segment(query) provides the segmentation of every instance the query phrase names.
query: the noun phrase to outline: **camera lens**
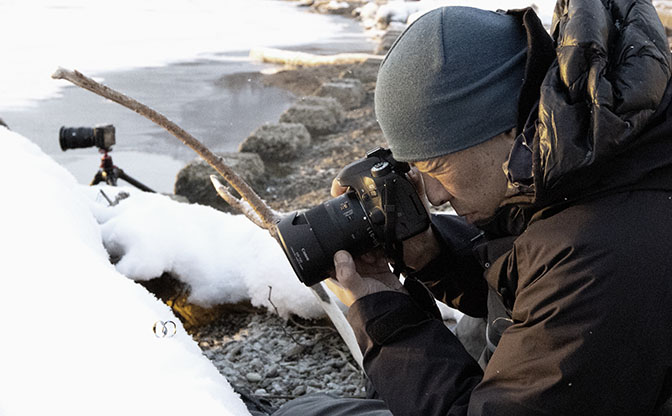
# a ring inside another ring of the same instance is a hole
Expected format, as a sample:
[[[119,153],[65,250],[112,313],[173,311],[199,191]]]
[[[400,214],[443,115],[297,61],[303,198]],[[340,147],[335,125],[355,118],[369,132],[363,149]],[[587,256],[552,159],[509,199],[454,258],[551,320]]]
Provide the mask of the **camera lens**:
[[[94,146],[94,129],[89,127],[66,127],[64,126],[60,128],[59,135],[59,141],[61,149],[65,151],[69,149],[82,148],[86,148]]]
[[[347,250],[355,256],[360,255],[379,245],[377,237],[361,204],[355,193],[351,191],[302,213],[293,213],[283,218],[278,225],[278,231],[283,248],[294,270],[301,281],[308,286],[315,284],[327,278],[329,271],[333,269],[333,256],[337,250]]]

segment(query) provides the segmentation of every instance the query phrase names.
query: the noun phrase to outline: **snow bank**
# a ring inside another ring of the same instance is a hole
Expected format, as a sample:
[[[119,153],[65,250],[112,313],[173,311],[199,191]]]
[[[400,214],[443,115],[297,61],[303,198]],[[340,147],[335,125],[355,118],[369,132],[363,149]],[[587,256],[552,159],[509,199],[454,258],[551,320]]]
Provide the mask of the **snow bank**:
[[[0,414],[9,416],[62,414],[77,415],[195,414],[241,415],[249,414],[236,394],[186,333],[169,308],[149,294],[146,290],[118,273],[110,264],[102,243],[100,228],[90,210],[90,204],[71,175],[24,138],[0,126],[0,186],[5,194],[0,217],[0,291],[3,295],[0,310],[3,321],[0,357]],[[157,338],[151,327],[159,320],[177,323],[177,333],[173,337]]]
[[[536,11],[544,25],[550,26],[556,1],[552,0],[508,0],[504,1],[496,0],[430,0],[410,1],[396,0],[380,6],[372,1],[359,8],[358,12],[362,18],[364,26],[368,28],[378,27],[383,28],[394,22],[406,24],[412,22],[422,15],[437,8],[447,6],[466,6],[495,11],[499,9],[506,10],[533,7]]]
[[[147,280],[168,272],[191,286],[190,301],[203,306],[219,303],[232,303],[250,299],[253,305],[274,310],[268,299],[270,285],[272,289],[272,301],[283,318],[293,313],[306,318],[322,317],[324,313],[312,292],[298,280],[280,246],[267,231],[261,229],[241,215],[230,215],[205,206],[179,203],[163,195],[143,193],[133,188],[95,187],[83,187],[91,200],[93,212],[100,223],[104,244],[112,254],[122,256],[115,268],[122,274],[136,280]],[[111,207],[101,194],[100,189],[113,201],[119,192],[128,192],[130,196]]]

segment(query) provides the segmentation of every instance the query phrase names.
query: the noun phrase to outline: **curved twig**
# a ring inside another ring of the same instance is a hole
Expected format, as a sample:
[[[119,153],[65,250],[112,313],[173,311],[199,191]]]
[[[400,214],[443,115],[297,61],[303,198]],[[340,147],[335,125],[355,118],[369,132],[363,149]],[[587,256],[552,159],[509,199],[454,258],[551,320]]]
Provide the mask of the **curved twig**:
[[[219,196],[235,209],[242,213],[250,220],[260,227],[262,228],[266,228],[264,224],[257,214],[246,201],[239,199],[232,195],[229,189],[221,183],[216,175],[210,175],[210,179]]]
[[[274,238],[279,241],[276,225],[280,218],[249,186],[249,185],[230,168],[223,163],[221,157],[217,156],[191,135],[161,114],[134,99],[114,90],[91,79],[78,72],[59,68],[51,77],[55,79],[65,79],[78,86],[117,103],[136,112],[164,128],[197,153],[219,173],[241,196],[243,200],[234,197],[225,186],[220,183],[216,176],[211,176],[211,180],[220,197],[242,213],[253,222],[262,228],[267,229]],[[311,287],[320,304],[333,323],[357,362],[362,369],[362,355],[357,344],[354,333],[344,315],[335,303],[331,300],[321,283]]]
[[[165,129],[197,153],[221,175],[248,203],[257,215],[256,219],[249,218],[259,226],[270,231],[275,238],[275,226],[279,218],[265,202],[256,194],[252,188],[229,167],[224,164],[221,158],[213,153],[199,141],[187,132],[160,113],[126,95],[99,83],[75,70],[75,71],[59,68],[51,77],[55,79],[64,79],[80,87],[95,93],[119,104],[147,118]],[[249,209],[242,213],[248,215]]]

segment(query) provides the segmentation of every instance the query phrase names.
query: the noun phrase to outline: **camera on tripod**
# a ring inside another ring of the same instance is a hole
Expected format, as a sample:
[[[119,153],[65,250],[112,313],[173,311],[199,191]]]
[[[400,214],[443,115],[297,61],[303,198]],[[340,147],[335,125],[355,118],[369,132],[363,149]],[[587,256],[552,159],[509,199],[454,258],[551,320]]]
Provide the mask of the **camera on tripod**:
[[[110,124],[106,125],[100,125],[92,127],[71,127],[61,126],[59,133],[59,140],[60,146],[63,151],[70,149],[96,147],[102,150],[109,151],[116,142],[115,133],[115,127]]]
[[[295,212],[284,217],[277,225],[278,234],[283,248],[296,274],[305,285],[311,286],[327,278],[333,267],[333,255],[340,250],[347,250],[355,257],[378,247],[384,247],[386,256],[392,258],[396,266],[403,263],[402,241],[425,231],[430,226],[430,218],[414,186],[405,175],[411,169],[407,163],[396,161],[388,149],[377,148],[367,153],[366,157],[350,164],[341,171],[337,178],[341,186],[349,188],[346,193],[303,212]]]
[[[100,166],[90,185],[96,185],[102,182],[112,186],[117,186],[117,180],[122,179],[134,186],[146,192],[155,192],[155,191],[129,175],[120,168],[115,165],[110,154],[112,147],[116,143],[115,128],[112,124],[102,125],[103,124],[92,127],[70,127],[62,126],[59,131],[59,140],[60,146],[63,151],[70,149],[97,147],[102,155]]]

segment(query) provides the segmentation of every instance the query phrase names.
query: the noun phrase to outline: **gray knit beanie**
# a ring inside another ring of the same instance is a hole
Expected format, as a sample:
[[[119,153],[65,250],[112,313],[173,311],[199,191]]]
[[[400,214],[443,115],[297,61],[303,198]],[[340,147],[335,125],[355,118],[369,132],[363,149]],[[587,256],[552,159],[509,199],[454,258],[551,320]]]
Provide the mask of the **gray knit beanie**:
[[[375,94],[375,106],[376,116],[395,158],[402,161],[420,161],[456,152],[474,146],[515,127],[517,118],[517,106],[524,75],[527,48],[526,33],[521,23],[512,15],[466,7],[444,7],[425,14],[409,26],[394,44],[380,67]]]

